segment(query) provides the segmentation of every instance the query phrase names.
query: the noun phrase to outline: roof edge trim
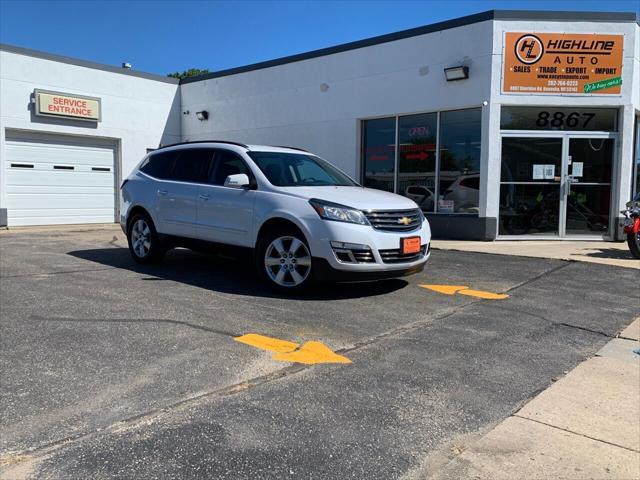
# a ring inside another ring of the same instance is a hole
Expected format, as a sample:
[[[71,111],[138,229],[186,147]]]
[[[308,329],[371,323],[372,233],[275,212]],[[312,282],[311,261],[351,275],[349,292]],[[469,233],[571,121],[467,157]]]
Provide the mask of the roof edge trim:
[[[92,69],[99,70],[151,80],[173,84],[179,84],[179,79],[150,73],[120,68],[115,66],[88,61],[75,58],[26,48],[8,44],[0,43],[0,51],[4,51],[17,54],[59,62],[83,67]]]

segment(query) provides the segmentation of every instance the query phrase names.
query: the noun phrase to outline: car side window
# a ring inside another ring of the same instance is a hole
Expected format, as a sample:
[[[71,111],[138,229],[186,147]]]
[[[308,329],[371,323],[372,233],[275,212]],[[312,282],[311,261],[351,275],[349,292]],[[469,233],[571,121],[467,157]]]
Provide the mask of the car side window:
[[[209,170],[210,164],[213,154],[212,149],[198,149],[194,148],[182,150],[177,157],[170,175],[170,180],[195,183],[205,183]]]
[[[216,150],[215,161],[214,159],[215,164],[211,170],[208,184],[217,185],[222,186],[229,175],[238,174],[245,174],[251,178],[251,174],[248,168],[240,156],[233,152],[226,150]]]
[[[144,163],[140,166],[139,170],[155,178],[161,179],[165,179],[169,178],[170,173],[173,168],[173,166],[176,155],[175,151],[156,153],[149,156]]]

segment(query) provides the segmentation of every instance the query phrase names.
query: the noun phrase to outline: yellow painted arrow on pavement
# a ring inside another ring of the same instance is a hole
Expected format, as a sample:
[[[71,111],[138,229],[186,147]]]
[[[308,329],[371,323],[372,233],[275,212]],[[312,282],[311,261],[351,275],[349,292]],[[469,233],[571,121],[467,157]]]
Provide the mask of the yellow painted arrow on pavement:
[[[420,287],[448,295],[459,294],[483,299],[500,300],[508,298],[508,294],[497,293],[477,290],[471,289],[467,286],[453,285],[428,285],[419,285]]]
[[[330,363],[352,363],[350,359],[334,352],[320,341],[310,341],[306,342],[301,346],[297,343],[252,333],[233,338],[237,341],[267,351],[271,351],[276,353],[273,357],[274,360],[307,364]]]

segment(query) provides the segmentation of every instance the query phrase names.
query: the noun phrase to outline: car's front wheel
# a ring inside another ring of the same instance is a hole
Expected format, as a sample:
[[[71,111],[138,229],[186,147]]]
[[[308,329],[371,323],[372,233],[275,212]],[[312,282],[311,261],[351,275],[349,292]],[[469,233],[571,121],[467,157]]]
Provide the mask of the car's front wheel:
[[[296,229],[291,229],[269,232],[260,240],[256,254],[256,266],[262,278],[273,287],[282,291],[300,291],[310,285],[313,279],[312,270],[312,259],[308,245],[303,235]]]
[[[128,235],[128,243],[130,252],[133,258],[136,262],[144,264],[156,262],[160,260],[165,252],[162,246],[154,225],[150,217],[146,214],[142,213],[138,213],[133,216],[129,222]]]

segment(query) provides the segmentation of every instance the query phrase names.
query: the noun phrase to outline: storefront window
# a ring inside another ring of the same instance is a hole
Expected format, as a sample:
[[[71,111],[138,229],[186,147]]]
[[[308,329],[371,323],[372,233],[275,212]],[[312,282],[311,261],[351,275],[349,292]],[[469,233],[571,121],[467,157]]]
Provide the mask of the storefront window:
[[[399,147],[398,151],[399,165],[398,193],[412,199],[426,212],[433,212],[435,207],[435,181],[436,159],[437,113],[430,113],[400,117],[398,125],[399,131],[398,137]]]
[[[395,136],[396,118],[387,118],[363,121],[363,182],[364,186],[394,192],[395,162]]]
[[[479,214],[481,122],[481,108],[461,110],[410,115],[397,117],[398,171],[396,180],[396,117],[363,121],[362,176],[364,186],[398,193],[414,200],[425,213],[452,213]],[[438,153],[438,134],[440,142]]]
[[[481,108],[443,112],[440,116],[440,158],[439,181],[439,196],[437,211],[441,213],[478,213],[479,205],[480,159],[481,129]]]

